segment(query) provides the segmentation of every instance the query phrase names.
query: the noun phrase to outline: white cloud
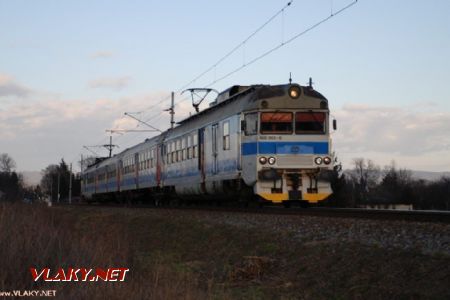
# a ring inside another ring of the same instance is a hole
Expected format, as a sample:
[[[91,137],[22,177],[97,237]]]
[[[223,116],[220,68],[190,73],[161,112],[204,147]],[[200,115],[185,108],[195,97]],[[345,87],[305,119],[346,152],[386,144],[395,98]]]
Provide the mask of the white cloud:
[[[113,57],[114,54],[112,52],[108,51],[99,51],[94,53],[93,53],[89,56],[93,59],[101,59]]]
[[[16,82],[11,76],[4,74],[0,74],[0,97],[11,96],[19,97],[21,98],[26,97],[31,93],[31,89],[28,88]]]
[[[108,142],[108,135],[104,130],[113,128],[117,125],[135,127],[134,121],[125,119],[121,120],[125,111],[140,109],[158,101],[162,97],[160,93],[117,99],[97,99],[93,101],[82,99],[62,100],[30,101],[26,104],[22,103],[17,103],[0,108],[0,149],[4,152],[9,153],[16,161],[20,170],[39,170],[51,163],[55,163],[64,157],[68,162],[76,162],[82,149],[82,145],[89,145],[104,144]],[[149,134],[138,134],[139,142],[145,139]],[[163,111],[159,106],[155,106],[154,110]],[[168,127],[168,122],[164,122],[163,130]],[[120,141],[120,150],[125,148]]]
[[[169,93],[152,93],[152,94],[116,99],[101,98],[94,100],[81,99],[61,100],[35,100],[24,103],[16,103],[0,108],[0,150],[10,154],[17,161],[19,170],[38,170],[63,157],[68,161],[76,161],[83,146],[109,143],[107,129],[148,129],[145,125],[139,124],[131,118],[124,116],[124,112],[144,110],[144,113],[135,116],[162,130],[169,128],[170,115],[164,111],[170,104]],[[433,171],[449,171],[450,165],[450,112],[438,112],[438,107],[431,110],[424,107],[408,109],[397,107],[388,107],[348,104],[332,113],[338,118],[338,131],[333,134],[334,149],[346,168],[351,168],[351,160],[356,157],[372,158],[377,164],[386,165],[395,160],[400,167]],[[113,135],[113,143],[120,144],[119,152],[156,134],[150,132]],[[179,121],[189,115],[193,110],[188,97],[184,102],[180,97],[176,99],[175,120]]]
[[[421,105],[408,109],[397,107],[383,107],[367,105],[349,104],[334,112],[339,122],[338,130],[333,137],[335,148],[338,154],[348,162],[354,157],[378,158],[380,164],[387,164],[394,159],[412,168],[419,166],[428,169],[450,169],[450,112],[430,111]],[[440,156],[439,160],[431,159],[434,154]],[[443,157],[441,153],[448,153]]]
[[[124,77],[110,78],[101,78],[90,81],[88,85],[89,85],[90,88],[105,88],[117,90],[120,90],[128,86],[129,83],[131,79],[131,77],[127,76],[122,76]]]

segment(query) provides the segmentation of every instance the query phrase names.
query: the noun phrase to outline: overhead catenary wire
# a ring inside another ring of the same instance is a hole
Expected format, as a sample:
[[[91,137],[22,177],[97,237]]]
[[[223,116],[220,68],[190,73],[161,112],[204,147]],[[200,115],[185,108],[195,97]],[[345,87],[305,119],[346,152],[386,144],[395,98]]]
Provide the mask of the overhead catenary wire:
[[[290,1],[248,36],[213,64],[177,90],[176,93],[179,93],[190,85],[198,80],[212,70],[214,70],[214,80],[203,86],[205,88],[217,83],[229,77],[243,69],[253,64],[304,35],[309,32],[356,4],[359,0],[355,0],[335,12],[334,13],[333,1],[331,5],[330,15],[322,19],[304,30],[284,41],[284,10],[294,2]],[[282,16],[282,35],[280,44],[251,59],[246,63],[245,52],[244,53],[244,57],[242,65],[221,76],[216,79],[216,72],[217,66],[223,62],[240,48],[243,48],[247,42],[276,18],[281,14]],[[153,108],[157,105],[161,104],[170,99],[170,94],[166,97],[147,108],[143,111]],[[150,116],[145,122],[148,122],[152,120],[157,119],[162,116],[160,111]],[[176,106],[190,98],[186,97],[176,103],[175,106]],[[121,137],[117,137],[116,141],[121,138]]]
[[[189,87],[193,83],[201,78],[209,72],[215,69],[224,61],[234,53],[240,48],[242,47],[251,39],[269,24],[278,16],[283,13],[285,9],[291,6],[294,1],[295,0],[291,0],[286,4],[278,11],[268,19],[261,25],[243,40],[235,46],[229,51],[209,67],[202,72],[198,75],[182,86],[175,90],[175,93],[179,93]],[[170,95],[165,97],[155,104],[160,104],[166,101],[166,100],[170,99]],[[154,107],[153,105],[146,108],[148,109]]]
[[[349,4],[336,12],[331,14],[325,18],[314,24],[303,31],[293,36],[285,42],[281,42],[281,43],[249,61],[250,62],[246,63],[235,69],[204,86],[204,87],[208,87],[228,77],[249,66],[279,49],[284,46],[288,44],[305,34],[319,26],[352,6],[358,2],[355,0]]]
[[[188,82],[174,91],[179,94],[181,92],[208,73],[213,70],[216,71],[216,68],[224,61],[238,50],[238,49],[243,48],[243,62],[245,65],[245,44],[255,36],[269,24],[281,14],[283,15],[286,8],[290,7],[295,0],[292,0],[287,3],[280,9],[249,35],[209,67]],[[155,106],[163,103],[170,99],[170,95],[166,96],[159,101],[152,105],[144,109],[144,111],[154,107]],[[159,111],[144,121],[148,122],[161,115]],[[186,101],[189,98],[185,98],[178,102],[179,103]],[[120,139],[120,136],[116,140]]]
[[[240,48],[244,46],[247,42],[263,29],[270,23],[278,16],[281,14],[283,14],[285,9],[289,7],[294,2],[292,1],[294,0],[290,1],[281,9],[272,16],[264,23],[248,36],[243,41],[238,44],[222,57],[215,63],[208,68],[197,76],[182,87],[181,86],[180,90],[183,90],[188,87],[206,74],[215,68],[226,59],[232,55],[234,53]]]

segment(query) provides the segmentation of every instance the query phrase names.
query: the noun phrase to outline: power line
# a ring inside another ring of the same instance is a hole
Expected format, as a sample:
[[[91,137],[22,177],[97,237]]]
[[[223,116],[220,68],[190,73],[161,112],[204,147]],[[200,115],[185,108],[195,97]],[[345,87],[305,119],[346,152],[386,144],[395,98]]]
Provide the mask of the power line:
[[[288,3],[242,41],[233,48],[213,64],[180,88],[176,90],[177,94],[215,68],[239,49],[244,46],[247,42],[270,23],[278,16],[282,14],[283,19],[282,30],[282,38],[280,44],[270,49],[246,63],[245,62],[240,66],[220,77],[215,79],[203,87],[206,88],[214,84],[227,78],[245,68],[253,64],[300,37],[316,28],[356,4],[358,0],[355,0],[337,11],[333,13],[333,2],[331,2],[331,6],[330,15],[302,31],[285,41],[284,41],[284,10],[290,6],[293,2],[293,0]],[[170,95],[169,95],[146,109],[143,111],[160,104],[170,99]],[[148,122],[154,119],[162,116],[160,111],[144,121]],[[186,97],[176,103],[175,106],[189,99]],[[121,138],[119,136],[116,141]],[[138,124],[135,128],[139,126]]]
[[[268,19],[260,26],[228,52],[220,58],[213,64],[191,80],[175,91],[177,93],[179,93],[188,87],[209,72],[214,69],[234,53],[240,48],[242,47],[251,39],[269,24],[277,17],[281,14],[284,14],[285,9],[291,6],[294,0],[291,0],[286,4],[278,11]],[[171,98],[170,94],[169,96],[165,97],[156,103],[144,109],[144,111],[155,106],[165,102]],[[160,111],[144,121],[148,122],[161,115]],[[174,105],[176,105],[188,99],[189,98],[185,98]],[[116,140],[120,139],[120,136]],[[137,124],[136,128],[139,126]]]
[[[231,50],[222,57],[215,63],[208,68],[177,91],[178,92],[185,89],[186,88],[191,84],[193,83],[202,77],[207,73],[215,68],[226,59],[243,46],[253,37],[270,23],[279,15],[283,13],[285,9],[289,7],[292,4],[293,0],[289,2],[281,9],[272,16],[264,23],[253,32],[250,35],[237,45]]]
[[[300,37],[316,28],[349,8],[357,3],[358,0],[355,0],[350,3],[337,11],[334,14],[332,9],[330,12],[330,15],[295,35],[285,41],[281,41],[281,43],[249,61],[248,63],[244,63],[239,67],[233,70],[218,78],[203,87],[205,88],[209,87],[214,84],[227,78],[245,68],[253,64]],[[285,8],[289,6],[293,2],[291,1],[284,7],[261,26],[254,32],[250,35],[242,42],[235,47],[218,61],[216,64],[221,62],[228,57],[244,44],[252,37],[269,23],[277,16],[281,13],[283,13]],[[211,67],[202,73],[193,80],[192,80],[187,84],[191,84],[215,67],[215,64]],[[158,113],[145,120],[148,122],[161,115],[162,114]],[[184,98],[176,103],[175,106],[176,106],[190,98]],[[163,103],[162,102],[169,98],[166,98],[161,101],[157,104]]]
[[[184,90],[199,79],[212,70],[222,63],[226,59],[234,53],[240,48],[242,47],[252,38],[270,23],[278,16],[283,13],[286,8],[290,7],[294,0],[291,0],[265,22],[255,30],[242,41],[239,43],[223,56],[219,59],[213,64],[191,80],[179,88],[175,90],[175,93],[178,93]],[[170,99],[170,95],[157,102],[156,104],[160,104],[169,99]],[[149,108],[154,106],[154,105],[147,107]]]
[[[336,12],[337,13],[332,13],[327,17],[321,20],[303,31],[292,37],[285,42],[282,42],[278,45],[270,49],[264,53],[248,62],[235,69],[221,77],[209,83],[204,87],[208,87],[226,78],[247,67],[267,56],[273,52],[290,43],[305,34],[319,26],[334,17],[352,6],[358,2],[355,0],[354,1]]]

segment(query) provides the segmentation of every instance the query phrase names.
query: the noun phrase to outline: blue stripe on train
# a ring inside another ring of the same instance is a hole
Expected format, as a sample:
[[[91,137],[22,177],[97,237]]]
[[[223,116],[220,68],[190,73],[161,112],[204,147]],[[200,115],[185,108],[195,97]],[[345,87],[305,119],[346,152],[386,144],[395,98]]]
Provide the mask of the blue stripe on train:
[[[242,143],[242,155],[246,155],[265,154],[328,154],[328,150],[329,146],[328,142],[253,142],[249,143]]]

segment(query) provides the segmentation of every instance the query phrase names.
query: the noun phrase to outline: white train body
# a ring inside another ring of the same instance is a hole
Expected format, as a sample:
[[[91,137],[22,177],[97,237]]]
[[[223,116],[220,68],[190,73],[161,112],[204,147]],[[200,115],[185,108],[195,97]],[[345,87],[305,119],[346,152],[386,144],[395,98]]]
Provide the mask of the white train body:
[[[273,86],[265,85],[243,86],[234,86],[220,94],[210,107],[178,123],[178,126],[98,163],[84,170],[82,192],[86,199],[102,199],[110,197],[132,197],[136,195],[153,196],[159,194],[171,194],[181,198],[201,197],[206,199],[237,198],[247,199],[252,195],[259,199],[279,203],[289,201],[305,201],[313,203],[326,199],[332,192],[326,175],[333,169],[334,159],[331,149],[328,102],[322,95],[311,88],[292,84]]]

